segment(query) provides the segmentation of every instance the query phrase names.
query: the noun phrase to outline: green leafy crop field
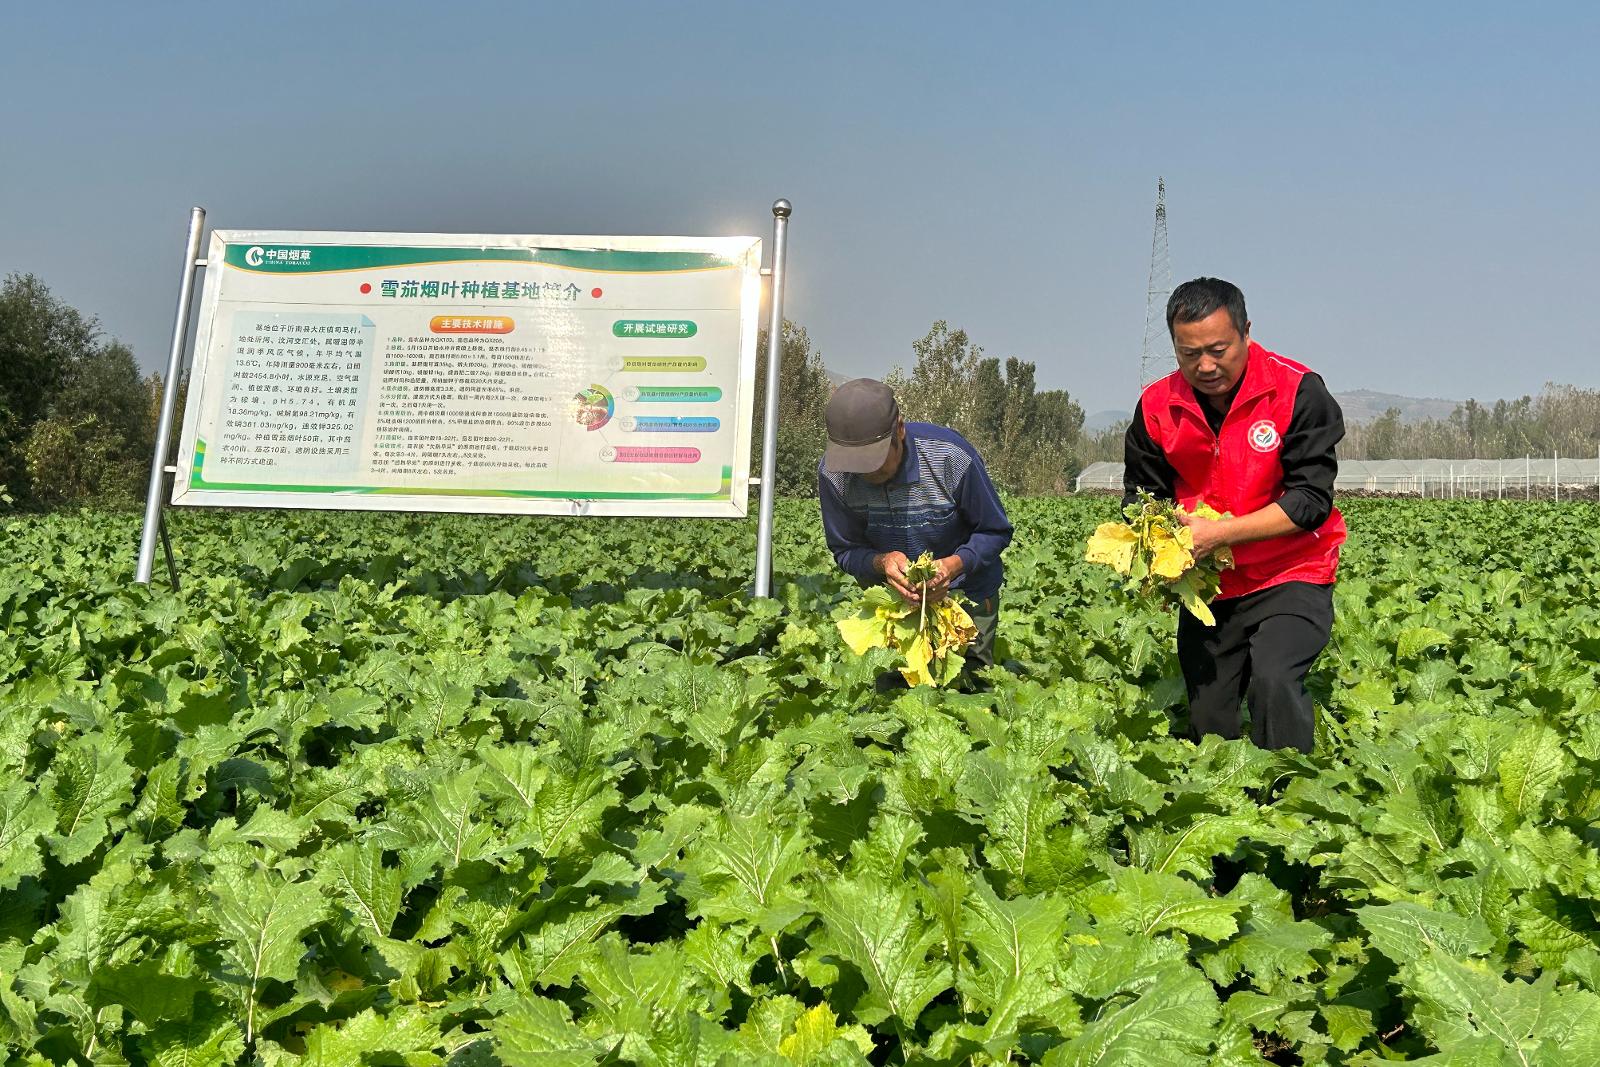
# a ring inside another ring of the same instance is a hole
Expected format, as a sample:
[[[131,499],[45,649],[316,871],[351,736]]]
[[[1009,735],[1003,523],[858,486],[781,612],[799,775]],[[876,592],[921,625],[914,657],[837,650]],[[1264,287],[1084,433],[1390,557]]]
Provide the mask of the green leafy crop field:
[[[746,600],[754,524],[257,513],[174,513],[184,591],[130,586],[136,519],[103,513],[0,521],[0,1037],[7,1062],[126,1064],[1052,1064],[1600,1064],[1600,511],[1593,505],[1353,501],[1334,641],[1312,678],[1324,715],[1315,757],[1179,739],[1183,702],[1169,616],[1124,608],[1109,570],[1082,562],[1084,541],[1112,500],[1017,500],[993,691],[876,693],[877,661],[847,654],[829,616],[852,592],[832,569],[812,506],[781,504],[775,602]]]

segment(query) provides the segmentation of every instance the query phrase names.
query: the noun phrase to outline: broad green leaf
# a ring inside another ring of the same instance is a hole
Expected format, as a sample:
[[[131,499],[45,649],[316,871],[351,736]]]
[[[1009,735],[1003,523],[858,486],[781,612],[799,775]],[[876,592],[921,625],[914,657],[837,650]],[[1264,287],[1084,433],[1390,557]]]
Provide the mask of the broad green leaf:
[[[314,822],[353,827],[357,824],[356,809],[369,798],[372,782],[370,772],[360,764],[346,763],[332,768],[312,768],[299,775],[289,809],[291,814]]]
[[[472,689],[454,683],[438,674],[427,674],[420,679],[409,695],[409,701],[398,705],[396,726],[405,734],[427,739],[440,739],[448,736],[467,720],[473,701]]]
[[[1475,965],[1459,961],[1431,947],[1423,955],[1400,971],[1400,981],[1406,992],[1417,1003],[1412,1015],[1433,1044],[1444,1052],[1490,1038],[1517,1063],[1600,1063],[1600,997],[1583,990],[1557,991],[1553,973],[1531,983],[1516,979],[1506,980]]]
[[[185,1019],[162,1023],[140,1041],[140,1047],[153,1067],[228,1067],[239,1062],[245,1053],[245,1040],[234,1020],[217,1013],[196,1019]]]
[[[108,889],[92,882],[78,888],[60,907],[60,919],[51,931],[56,942],[52,961],[58,977],[85,988],[97,971],[115,960],[125,944],[147,937],[158,944],[206,935],[181,909],[180,900],[169,890],[133,884],[129,872],[110,870],[102,881],[109,884]]]
[[[275,852],[287,852],[292,850],[313,831],[314,827],[309,820],[292,816],[278,809],[263,805],[256,808],[250,819],[238,828],[238,837],[265,846]]]
[[[507,980],[517,991],[531,991],[544,987],[564,987],[570,984],[589,954],[593,944],[623,916],[648,915],[666,899],[660,885],[652,883],[641,887],[635,894],[610,897],[591,896],[587,902],[543,919],[533,928],[523,932],[520,943],[506,950],[499,958]]]
[[[1211,878],[1213,857],[1230,853],[1241,839],[1260,828],[1260,824],[1242,816],[1214,813],[1199,813],[1189,820],[1187,825],[1171,829],[1159,823],[1155,829],[1134,832],[1138,864],[1148,871],[1190,875],[1198,880]]]
[[[1150,983],[1126,990],[1133,999],[1115,998],[1075,1037],[1051,1050],[1042,1061],[1045,1067],[1089,1067],[1119,1065],[1143,1067],[1186,1067],[1204,1061],[1220,1011],[1212,984],[1188,967],[1174,964],[1162,970]]]
[[[198,976],[182,976],[166,973],[157,959],[146,959],[97,968],[91,977],[88,990],[88,1000],[97,1007],[113,1004],[121,1005],[136,1019],[148,1026],[171,1021],[182,1021],[190,1018],[194,999],[206,986]]]
[[[1258,990],[1275,993],[1287,980],[1305,978],[1320,968],[1318,954],[1328,949],[1333,941],[1332,935],[1313,922],[1295,920],[1288,895],[1259,875],[1246,874],[1227,896],[1249,907],[1237,935],[1200,960],[1201,969],[1218,985],[1227,988],[1240,973],[1249,974]]]
[[[972,879],[972,890],[965,900],[963,934],[977,956],[977,967],[961,978],[961,991],[974,999],[987,1016],[981,1036],[986,1040],[1014,1031],[1023,1016],[1036,1012],[1060,997],[1064,991],[1052,973],[1068,952],[1063,936],[1069,906],[1062,900],[1045,896],[1001,900],[981,876]]]
[[[324,1023],[312,1029],[305,1039],[306,1054],[302,1062],[308,1067],[356,1067],[375,1062],[400,1062],[410,1064],[441,1063],[444,1058],[435,1054],[444,1041],[436,1024],[416,1007],[400,1006],[381,1015],[370,1009],[335,1023]]]
[[[1544,968],[1559,969],[1571,954],[1593,948],[1600,940],[1600,923],[1596,922],[1592,901],[1571,899],[1544,886],[1524,895],[1511,910],[1510,916],[1517,940],[1525,944]]]
[[[604,1050],[600,1044],[589,1037],[572,1021],[569,1008],[560,1002],[539,996],[525,996],[512,1008],[496,1016],[490,1023],[496,1056],[508,1067],[585,1067],[599,1062]]]
[[[171,757],[158,764],[147,773],[139,791],[138,800],[129,819],[131,827],[147,841],[158,841],[180,827],[186,814],[185,799],[180,793],[187,787],[187,778],[180,759]]]
[[[1482,919],[1475,916],[1467,917],[1428,908],[1409,902],[1398,902],[1384,905],[1370,905],[1355,909],[1355,915],[1374,946],[1396,964],[1411,963],[1432,948],[1453,956],[1479,955],[1490,952],[1494,939]]]
[[[1450,636],[1436,628],[1425,626],[1409,627],[1399,633],[1396,646],[1396,659],[1407,660],[1415,658],[1419,653],[1429,649],[1450,644]]]
[[[690,914],[723,923],[745,922],[768,934],[780,932],[806,910],[795,882],[813,864],[808,853],[808,837],[799,825],[774,825],[773,819],[724,812],[702,831],[697,842],[686,851],[683,868],[688,877],[679,887],[679,893],[690,903]]]
[[[598,831],[607,809],[620,801],[620,794],[610,783],[610,773],[598,766],[565,767],[555,766],[541,785],[527,823],[534,832],[532,842],[545,857],[553,858],[575,852],[584,838]]]
[[[950,986],[949,970],[932,964],[926,954],[939,937],[936,924],[919,910],[914,893],[903,883],[886,884],[870,878],[833,880],[821,886],[814,897],[826,929],[826,944],[860,971],[868,990],[852,1010],[857,1018],[871,1026],[893,1017],[905,1028],[913,1027],[927,1003]]]
[[[749,939],[740,927],[703,922],[685,934],[682,941],[684,958],[688,965],[698,971],[712,988],[720,990],[751,992],[753,988],[752,972],[763,956],[771,952],[770,946],[775,939]]]
[[[753,1002],[744,1022],[740,1026],[735,1039],[738,1046],[747,1057],[764,1054],[778,1056],[781,1042],[794,1031],[797,1022],[806,1009],[795,997],[781,994],[759,999]]]
[[[421,833],[419,837],[437,849],[447,870],[458,866],[465,861],[481,858],[494,835],[493,827],[483,822],[478,814],[481,800],[477,784],[482,768],[476,765],[457,772],[445,774],[436,780],[426,796],[420,799],[413,810]]]
[[[1318,1011],[1334,1047],[1343,1052],[1353,1051],[1377,1032],[1372,1010],[1355,1005],[1331,1003],[1320,1006]]]
[[[651,946],[645,951],[632,953],[618,936],[608,935],[579,963],[579,975],[586,990],[591,1031],[622,1038],[624,1054],[636,1055],[663,1024],[698,1006],[693,986],[676,945],[669,943]]]
[[[0,890],[15,888],[22,876],[42,874],[42,858],[39,847],[40,839],[55,829],[56,823],[48,801],[25,782],[13,782],[0,790]]]
[[[1178,930],[1221,942],[1239,929],[1235,918],[1239,905],[1232,900],[1207,896],[1199,886],[1177,876],[1118,867],[1112,878],[1110,890],[1094,894],[1089,901],[1089,908],[1098,918],[1145,937],[1171,930]]]
[[[521,808],[531,810],[535,807],[537,794],[548,774],[548,770],[542,762],[536,749],[527,745],[485,745],[478,750],[486,769],[484,784],[486,789],[505,798]]]
[[[374,845],[362,845],[351,843],[340,848],[327,857],[323,872],[323,878],[339,897],[359,928],[375,937],[385,938],[389,936],[401,906],[403,895],[402,875],[398,868],[384,867],[383,850]]]
[[[322,707],[322,718],[329,722],[353,729],[375,728],[382,720],[383,699],[377,695],[354,688],[345,688],[326,693],[319,698]]]
[[[1010,894],[1051,890],[1075,892],[1105,877],[1094,864],[1091,843],[1081,827],[1065,825],[1065,808],[1056,786],[1041,778],[1023,774],[983,754],[973,753],[960,788],[975,816],[981,818],[985,832],[983,860],[1007,875],[1005,889]]]
[[[1566,771],[1569,761],[1562,749],[1560,736],[1547,726],[1537,724],[1521,729],[1498,761],[1501,793],[1512,811],[1525,816],[1537,812],[1544,799]]]
[[[254,1040],[261,988],[268,980],[291,981],[307,948],[300,938],[323,917],[323,901],[317,887],[308,882],[285,883],[270,874],[258,871],[244,872],[224,868],[218,871],[212,891],[212,915],[225,944],[224,954],[229,966],[225,978],[236,985],[244,1013],[246,1042]]]
[[[133,773],[125,762],[127,742],[108,743],[95,735],[76,738],[51,764],[49,794],[56,813],[56,833],[50,840],[51,852],[64,864],[74,864],[89,856],[104,840],[109,830],[108,820],[117,812],[133,803]]]

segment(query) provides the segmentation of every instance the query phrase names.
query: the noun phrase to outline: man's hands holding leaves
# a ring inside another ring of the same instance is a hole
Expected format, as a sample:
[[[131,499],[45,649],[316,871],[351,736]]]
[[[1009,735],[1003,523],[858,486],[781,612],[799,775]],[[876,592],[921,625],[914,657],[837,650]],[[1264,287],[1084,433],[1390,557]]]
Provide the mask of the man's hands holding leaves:
[[[923,588],[920,583],[913,583],[906,574],[911,562],[903,552],[894,551],[877,555],[873,560],[874,569],[884,576],[885,582],[891,589],[909,603],[916,604],[922,602]],[[951,555],[936,561],[937,568],[934,576],[926,584],[926,594],[929,603],[937,603],[948,595],[950,583],[964,571],[964,565],[959,555]]]
[[[1226,520],[1217,520],[1186,512],[1178,511],[1178,520],[1191,531],[1193,538],[1192,554],[1196,560],[1204,559],[1217,549],[1228,545]]]
[[[964,571],[964,563],[959,555],[951,555],[937,560],[937,571],[935,577],[927,583],[927,598],[932,603],[936,603],[944,599],[949,593],[950,583]]]
[[[902,552],[895,551],[878,554],[873,560],[874,567],[884,578],[887,585],[909,603],[917,603],[920,599],[920,592],[909,585],[906,572],[911,560]]]

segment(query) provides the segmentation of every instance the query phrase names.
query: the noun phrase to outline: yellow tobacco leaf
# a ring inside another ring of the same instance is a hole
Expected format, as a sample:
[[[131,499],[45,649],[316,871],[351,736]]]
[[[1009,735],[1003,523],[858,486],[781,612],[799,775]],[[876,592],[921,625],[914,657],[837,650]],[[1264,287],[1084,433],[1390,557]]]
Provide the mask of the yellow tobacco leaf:
[[[1207,603],[1196,594],[1188,594],[1183,597],[1183,604],[1200,622],[1209,627],[1214,627],[1216,623],[1214,614]]]
[[[1153,530],[1151,572],[1157,576],[1169,580],[1176,580],[1194,563],[1192,551],[1183,543],[1186,539],[1192,545],[1192,536],[1187,528],[1182,528],[1178,536],[1164,530]]]
[[[1120,574],[1127,575],[1131,568],[1134,555],[1138,545],[1138,536],[1134,529],[1124,523],[1105,523],[1099,525],[1089,540],[1085,557],[1087,561],[1109,565]]]
[[[901,669],[902,676],[912,687],[934,684],[934,676],[930,669],[934,655],[934,650],[926,636],[919,633],[905,649],[906,666]]]
[[[1207,626],[1215,626],[1216,622],[1214,615],[1201,592],[1194,575],[1191,574],[1173,585],[1181,604],[1196,618]]]
[[[851,651],[857,655],[862,655],[872,648],[886,647],[887,643],[886,627],[883,620],[875,615],[871,617],[854,617],[838,620],[837,625],[842,638]]]
[[[926,636],[919,633],[905,650],[905,657],[907,669],[918,674],[926,674],[929,665],[933,657],[933,650]]]
[[[976,636],[976,627],[971,618],[962,606],[947,598],[938,605],[935,610],[936,629],[939,640],[940,651],[962,648]]]

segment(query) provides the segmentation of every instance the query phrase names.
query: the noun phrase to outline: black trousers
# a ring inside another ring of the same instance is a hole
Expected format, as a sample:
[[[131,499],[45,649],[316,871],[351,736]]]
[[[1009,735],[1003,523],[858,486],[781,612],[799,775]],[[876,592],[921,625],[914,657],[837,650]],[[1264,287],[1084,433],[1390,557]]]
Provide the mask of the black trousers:
[[[1241,732],[1241,699],[1249,700],[1252,742],[1265,749],[1292,748],[1311,753],[1314,739],[1314,708],[1304,683],[1311,666],[1328,642],[1333,618],[1332,585],[1289,582],[1236,598],[1211,603],[1217,626],[1209,628],[1185,611],[1179,613],[1178,653],[1188,692],[1191,738],[1196,740],[1209,733],[1237,739]]]

